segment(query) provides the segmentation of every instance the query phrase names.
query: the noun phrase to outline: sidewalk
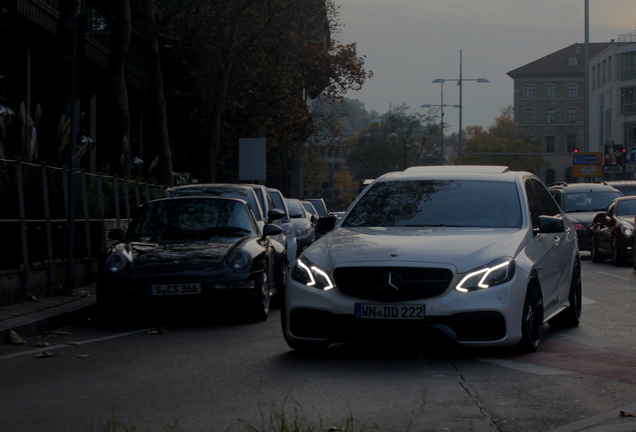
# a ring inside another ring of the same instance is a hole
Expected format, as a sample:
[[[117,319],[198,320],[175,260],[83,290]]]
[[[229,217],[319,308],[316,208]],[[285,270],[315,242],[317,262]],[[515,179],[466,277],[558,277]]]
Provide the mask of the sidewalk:
[[[96,303],[95,284],[74,289],[74,295],[47,297],[40,298],[35,301],[30,301],[4,307],[0,307],[0,345],[8,343],[9,330],[13,330],[23,339],[42,334],[44,330],[59,326],[64,325],[74,312],[91,306]]]

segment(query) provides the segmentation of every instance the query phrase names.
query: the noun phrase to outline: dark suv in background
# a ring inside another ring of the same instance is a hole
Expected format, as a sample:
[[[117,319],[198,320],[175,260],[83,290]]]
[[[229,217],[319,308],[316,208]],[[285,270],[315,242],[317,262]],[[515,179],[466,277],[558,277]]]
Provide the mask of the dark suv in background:
[[[577,234],[579,246],[579,250],[590,250],[591,228],[592,222],[594,218],[599,212],[604,211],[612,200],[623,195],[620,191],[606,183],[575,183],[571,184],[563,182],[552,185],[549,190],[563,211],[565,215],[573,225]]]

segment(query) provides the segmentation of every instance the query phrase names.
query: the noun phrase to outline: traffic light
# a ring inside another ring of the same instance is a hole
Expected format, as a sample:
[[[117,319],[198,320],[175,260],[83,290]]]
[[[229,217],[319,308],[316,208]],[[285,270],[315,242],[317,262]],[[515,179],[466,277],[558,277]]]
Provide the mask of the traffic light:
[[[579,152],[579,148],[574,148],[573,151],[573,153],[578,153]]]

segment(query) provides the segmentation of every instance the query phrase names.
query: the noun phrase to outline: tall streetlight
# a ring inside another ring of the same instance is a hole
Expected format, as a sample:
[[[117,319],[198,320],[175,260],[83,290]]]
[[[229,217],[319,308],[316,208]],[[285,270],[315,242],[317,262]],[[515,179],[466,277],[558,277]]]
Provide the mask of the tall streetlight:
[[[440,122],[441,144],[441,152],[442,164],[445,164],[444,143],[444,107],[450,106],[454,108],[460,108],[460,105],[452,105],[444,104],[443,99],[443,81],[436,80],[432,83],[440,82],[442,90],[441,93],[441,104],[438,105],[426,104],[421,105],[421,108],[425,108],[440,107],[440,112],[441,110],[440,117],[441,117]]]
[[[459,135],[458,144],[459,148],[458,151],[459,153],[458,164],[462,166],[462,148],[463,144],[462,139],[462,110],[463,106],[462,102],[462,90],[464,81],[472,81],[480,83],[489,83],[490,81],[484,78],[470,79],[463,78],[462,73],[462,51],[460,48],[460,72],[459,79],[437,79],[432,82],[435,83],[440,83],[443,85],[444,82],[451,81],[455,81],[459,87]]]

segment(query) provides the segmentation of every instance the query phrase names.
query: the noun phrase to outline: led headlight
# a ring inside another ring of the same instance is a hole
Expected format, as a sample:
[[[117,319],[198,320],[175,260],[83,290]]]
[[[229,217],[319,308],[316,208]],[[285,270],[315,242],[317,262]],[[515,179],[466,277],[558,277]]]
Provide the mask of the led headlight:
[[[304,257],[297,260],[292,273],[292,279],[305,285],[319,289],[326,290],[333,289],[334,285],[330,277],[327,272],[312,263]]]
[[[120,252],[114,252],[109,254],[105,260],[104,265],[105,269],[110,272],[115,273],[119,272],[127,267],[130,262],[129,258],[124,254]]]
[[[465,276],[460,281],[455,288],[457,291],[466,292],[489,288],[510,281],[514,275],[515,269],[514,260],[506,257],[498,259],[483,267],[471,271]]]
[[[620,230],[621,228],[621,233],[626,237],[631,237],[633,230],[633,228],[629,226],[623,225],[621,225]]]
[[[232,269],[237,270],[245,269],[247,267],[251,264],[251,257],[249,253],[242,249],[234,249],[228,256],[226,261],[228,266]]]

